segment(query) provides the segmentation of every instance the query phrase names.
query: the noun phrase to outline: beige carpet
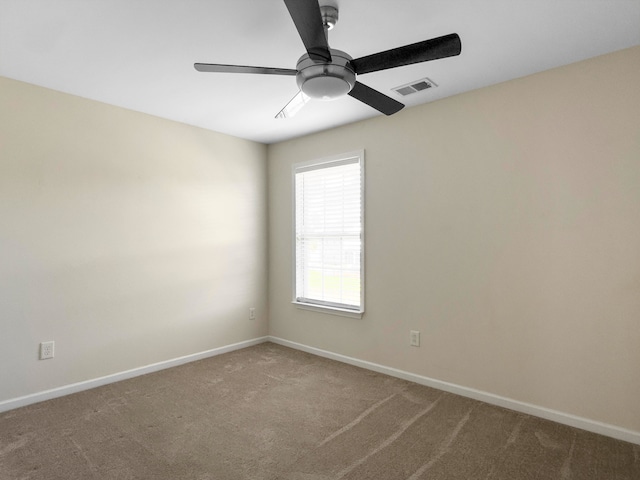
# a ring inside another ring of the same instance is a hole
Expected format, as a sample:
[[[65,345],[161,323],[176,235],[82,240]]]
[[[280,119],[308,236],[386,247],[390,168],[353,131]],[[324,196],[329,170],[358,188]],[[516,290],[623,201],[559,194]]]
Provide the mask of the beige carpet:
[[[215,480],[241,479],[325,480],[332,479],[375,480],[478,479],[559,479],[640,480],[640,447],[514,412],[268,343],[220,356],[0,414],[0,480],[47,479],[172,479]]]

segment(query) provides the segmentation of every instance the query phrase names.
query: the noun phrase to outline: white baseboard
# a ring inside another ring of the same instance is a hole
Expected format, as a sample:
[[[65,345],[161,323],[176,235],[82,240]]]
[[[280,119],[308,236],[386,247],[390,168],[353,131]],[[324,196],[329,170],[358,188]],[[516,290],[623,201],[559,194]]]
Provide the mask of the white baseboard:
[[[36,403],[109,384],[184,364],[230,352],[236,350],[263,343],[269,340],[269,336],[257,338],[201,352],[180,357],[109,375],[56,388],[0,402],[0,413],[6,411]]]
[[[347,356],[304,345],[277,337],[269,336],[268,340],[274,343],[377,372],[466,397],[534,416],[628,442],[640,445],[640,432],[630,430],[581,417],[557,411],[478,390],[419,375]]]
[[[528,414],[617,439],[640,445],[640,432],[630,430],[612,425],[522,402],[482,391],[419,375],[313,347],[272,336],[265,336],[149,365],[32,394],[0,402],[0,413],[6,411],[120,381],[222,354],[270,341],[277,344],[285,346],[373,371],[470,398],[523,413]]]

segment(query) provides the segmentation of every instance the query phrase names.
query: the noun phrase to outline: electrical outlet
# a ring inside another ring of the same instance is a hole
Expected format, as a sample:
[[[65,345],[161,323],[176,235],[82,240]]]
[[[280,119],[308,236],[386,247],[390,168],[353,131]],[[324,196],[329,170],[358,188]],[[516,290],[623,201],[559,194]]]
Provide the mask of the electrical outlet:
[[[49,359],[53,358],[54,356],[54,341],[47,341],[49,342],[44,342],[40,343],[40,360]]]
[[[414,346],[419,347],[420,345],[420,332],[418,331],[410,331],[410,346]]]
[[[250,320],[254,320],[256,319],[256,315],[255,308],[251,307],[253,308],[249,308],[249,318]]]

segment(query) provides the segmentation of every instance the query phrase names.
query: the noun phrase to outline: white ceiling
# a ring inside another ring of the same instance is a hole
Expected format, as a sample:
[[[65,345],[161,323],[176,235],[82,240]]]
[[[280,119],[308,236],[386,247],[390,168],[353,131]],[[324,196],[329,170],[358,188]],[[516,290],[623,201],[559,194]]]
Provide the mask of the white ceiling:
[[[298,92],[294,76],[201,73],[194,71],[193,62],[238,64],[293,68],[305,50],[282,0],[0,0],[0,75],[122,107],[261,142],[273,143],[381,114],[349,96],[329,102],[316,101],[306,106],[294,119],[276,120],[273,116]],[[640,0],[338,0],[340,20],[329,36],[330,46],[346,51],[354,58],[450,33],[458,33],[463,43],[460,56],[359,76],[358,80],[412,106],[640,44]],[[427,76],[440,86],[401,100],[389,89]]]

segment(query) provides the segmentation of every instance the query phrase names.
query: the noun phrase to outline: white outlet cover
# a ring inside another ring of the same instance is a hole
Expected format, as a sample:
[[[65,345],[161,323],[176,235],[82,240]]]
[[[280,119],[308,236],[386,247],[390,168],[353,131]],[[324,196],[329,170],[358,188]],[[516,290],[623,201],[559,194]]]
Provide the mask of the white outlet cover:
[[[40,359],[42,360],[46,359],[50,359],[54,357],[54,341],[47,341],[49,342],[44,342],[40,343]]]

